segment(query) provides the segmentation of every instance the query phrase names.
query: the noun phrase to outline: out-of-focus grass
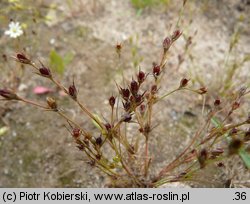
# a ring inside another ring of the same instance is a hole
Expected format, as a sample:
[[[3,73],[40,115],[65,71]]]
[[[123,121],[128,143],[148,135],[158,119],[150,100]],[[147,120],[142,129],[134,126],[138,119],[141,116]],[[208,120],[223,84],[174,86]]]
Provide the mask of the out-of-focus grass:
[[[148,8],[157,6],[162,5],[168,5],[170,2],[170,0],[130,0],[131,2],[131,3],[135,9],[137,9],[139,15],[142,11],[142,10]]]

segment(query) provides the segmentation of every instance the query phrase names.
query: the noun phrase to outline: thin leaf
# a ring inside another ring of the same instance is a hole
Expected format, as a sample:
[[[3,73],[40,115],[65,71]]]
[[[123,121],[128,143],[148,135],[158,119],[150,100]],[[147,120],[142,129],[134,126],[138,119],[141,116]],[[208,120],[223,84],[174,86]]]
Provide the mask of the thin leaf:
[[[250,168],[250,154],[248,152],[247,153],[245,149],[240,149],[239,154],[244,163],[249,170]]]
[[[51,50],[50,55],[50,65],[53,70],[62,75],[64,72],[65,68],[65,64],[63,59],[55,50]]]
[[[64,61],[65,66],[71,63],[74,57],[74,54],[72,53],[67,53],[63,59]]]
[[[211,120],[212,124],[216,127],[221,127],[221,123],[220,122],[216,117],[212,117]]]
[[[95,120],[91,119],[93,120],[91,120],[94,126],[99,129],[102,133],[103,134],[105,134],[104,130],[102,128],[96,121],[98,121],[100,124],[102,120],[100,118],[97,114],[93,114],[93,115],[95,118]]]

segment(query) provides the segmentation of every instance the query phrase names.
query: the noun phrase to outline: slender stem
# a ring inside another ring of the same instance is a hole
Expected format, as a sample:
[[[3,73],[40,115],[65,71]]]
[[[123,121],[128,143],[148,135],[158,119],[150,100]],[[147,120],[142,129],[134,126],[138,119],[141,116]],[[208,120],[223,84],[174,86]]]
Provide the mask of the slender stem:
[[[146,138],[145,145],[145,159],[144,172],[144,176],[147,177],[149,166],[149,158],[148,160],[149,154],[149,149],[148,138]]]
[[[52,77],[52,78],[49,79],[54,83],[62,90],[67,94],[69,94],[67,89],[56,80]]]
[[[111,125],[113,128],[114,120],[114,107],[112,107],[111,112]]]
[[[225,127],[219,129],[223,130],[223,132],[226,132],[231,129],[241,126],[246,124],[246,121],[243,121],[243,122],[233,125],[233,124],[226,127],[224,126]],[[204,139],[198,144],[201,145],[207,142],[213,138],[213,137],[217,135],[218,131],[214,131],[216,132],[213,132],[210,134]]]
[[[66,115],[61,111],[57,111],[58,114],[65,119],[73,124],[77,127],[86,135],[91,135],[89,133],[78,124]]]
[[[105,126],[98,120],[97,120],[95,116],[94,118],[94,115],[87,110],[89,109],[85,108],[85,106],[80,102],[78,101],[80,100],[76,100],[77,103],[82,110],[83,111],[93,120],[104,130],[105,130]]]
[[[136,178],[134,174],[132,174],[130,170],[124,162],[122,156],[119,152],[116,145],[114,140],[113,139],[113,143],[116,154],[119,156],[121,164],[122,164],[122,166],[127,173],[127,174],[133,178],[134,182],[138,184],[140,186],[141,186],[141,182]]]
[[[87,108],[80,102],[79,101],[77,98],[76,100],[73,100],[77,102],[77,103],[83,111],[84,112],[92,119],[104,130],[105,130],[105,126],[98,120],[95,118],[93,114],[89,112]],[[67,89],[56,80],[52,77],[48,78],[58,87],[62,90],[68,95],[69,95],[69,93]],[[32,65],[35,69],[39,69],[33,61],[31,64],[31,67]],[[72,98],[71,96],[70,98]]]
[[[116,176],[117,176],[117,174],[110,170],[108,166],[105,165],[98,160],[94,157],[87,153],[85,149],[85,154],[86,152],[88,156],[93,159],[107,171],[111,173]],[[68,121],[69,121],[78,127],[84,132],[82,133],[88,134],[85,130],[81,128],[78,124],[71,119],[60,111],[56,111],[57,113]],[[31,105],[36,106],[40,108],[46,109],[51,110],[49,109],[45,106],[39,104],[35,102],[22,98],[18,97],[20,98],[19,100]],[[94,154],[91,149],[84,144],[85,147],[93,154]]]
[[[40,108],[42,108],[46,110],[50,110],[48,107],[43,105],[39,104],[36,102],[26,99],[19,97],[19,100],[28,104],[39,107]]]
[[[99,160],[98,161],[95,157],[95,155],[91,149],[84,143],[82,143],[86,149],[84,150],[87,155],[101,166],[103,171],[108,174],[107,172],[109,172],[116,176],[119,176],[111,170],[110,170],[108,166]],[[77,124],[77,123],[72,120],[66,115],[60,111],[57,111],[57,112],[60,116],[64,118],[68,121],[69,121],[75,125],[82,130],[85,135],[89,135],[89,133],[88,133]],[[90,153],[88,153],[87,150],[86,150],[87,148]],[[105,168],[105,172],[104,170]]]
[[[162,96],[161,95],[158,99],[157,97],[156,103],[157,102],[172,94],[182,89],[178,87],[178,88],[171,91],[167,93]]]

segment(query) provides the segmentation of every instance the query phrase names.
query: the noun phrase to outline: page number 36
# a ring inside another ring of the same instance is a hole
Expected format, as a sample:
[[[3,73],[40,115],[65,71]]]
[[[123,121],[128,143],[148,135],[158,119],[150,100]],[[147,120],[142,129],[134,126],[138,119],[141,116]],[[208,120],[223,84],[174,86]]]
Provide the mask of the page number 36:
[[[246,192],[235,192],[235,198],[234,196],[233,200],[246,200],[247,196],[246,198]]]

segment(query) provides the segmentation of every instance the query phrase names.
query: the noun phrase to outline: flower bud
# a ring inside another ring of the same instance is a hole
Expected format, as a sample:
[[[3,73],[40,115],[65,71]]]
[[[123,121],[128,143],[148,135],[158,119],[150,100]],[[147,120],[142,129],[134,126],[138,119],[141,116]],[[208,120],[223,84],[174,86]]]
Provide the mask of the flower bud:
[[[10,90],[4,89],[0,89],[0,95],[7,100],[19,100],[19,98],[16,94],[16,93]]]
[[[49,68],[43,67],[39,69],[40,74],[45,77],[51,78],[52,76]]]
[[[164,53],[165,52],[170,48],[172,42],[170,38],[168,37],[166,37],[163,42]]]
[[[143,71],[139,71],[138,75],[137,76],[139,84],[143,83],[145,79],[146,76],[144,72]]]
[[[70,87],[69,85],[68,91],[69,95],[75,100],[77,99],[77,92],[74,82],[73,83]]]
[[[143,102],[143,96],[140,94],[136,94],[134,97],[135,102],[138,106],[139,105]]]
[[[25,54],[21,53],[17,53],[15,57],[14,57],[16,60],[17,61],[24,64],[31,64],[31,60],[29,59],[28,58]]]
[[[156,77],[160,75],[161,69],[160,71],[160,66],[156,64],[154,64],[153,67],[153,75]]]
[[[57,105],[56,100],[50,97],[47,97],[46,101],[47,99],[47,103],[49,107],[50,108],[56,111],[57,109]]]
[[[129,112],[131,107],[131,103],[129,101],[125,101],[127,102],[123,103],[124,110],[127,112]]]
[[[95,156],[97,160],[100,160],[102,156],[103,155],[98,154]]]
[[[180,81],[180,85],[179,88],[183,88],[186,87],[189,81],[188,79],[184,78]]]
[[[95,141],[96,143],[96,145],[101,146],[103,141],[101,136],[95,139],[97,140]]]
[[[134,95],[137,94],[137,93],[139,89],[139,84],[134,80],[132,80],[130,86],[131,93]]]
[[[130,93],[129,89],[126,89],[120,88],[120,93],[122,96],[124,100],[128,100],[130,95]]]
[[[220,99],[216,99],[214,102],[214,106],[219,106],[221,103]]]
[[[109,131],[110,131],[112,127],[110,123],[106,123],[105,126],[108,132]]]
[[[172,36],[171,37],[172,41],[176,41],[182,34],[183,33],[179,30],[175,30]]]
[[[155,84],[156,85],[152,85],[151,90],[151,92],[153,95],[157,93],[158,89],[157,90],[157,85]]]

